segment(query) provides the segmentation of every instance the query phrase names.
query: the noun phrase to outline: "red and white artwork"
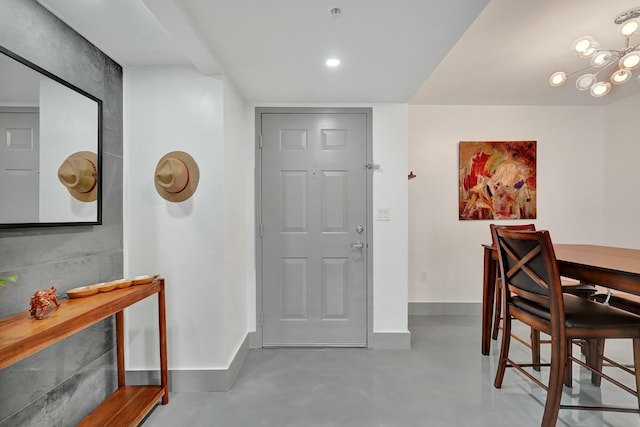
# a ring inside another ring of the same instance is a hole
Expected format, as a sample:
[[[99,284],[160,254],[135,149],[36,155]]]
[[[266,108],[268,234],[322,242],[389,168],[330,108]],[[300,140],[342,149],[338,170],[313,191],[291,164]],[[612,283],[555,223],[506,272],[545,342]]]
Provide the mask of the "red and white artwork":
[[[502,141],[496,142],[474,141],[461,141],[459,145],[459,220],[536,219],[536,206],[536,141]]]

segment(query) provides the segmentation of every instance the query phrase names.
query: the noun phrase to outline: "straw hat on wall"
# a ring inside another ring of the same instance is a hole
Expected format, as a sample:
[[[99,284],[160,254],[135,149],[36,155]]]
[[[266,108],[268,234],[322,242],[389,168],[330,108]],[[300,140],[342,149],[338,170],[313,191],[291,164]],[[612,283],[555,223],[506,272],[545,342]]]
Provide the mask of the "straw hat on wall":
[[[58,170],[58,177],[61,182],[75,199],[86,202],[91,202],[97,200],[97,182],[98,178],[97,161],[97,154],[87,151],[80,151],[72,154],[64,160]]]
[[[180,151],[173,151],[163,156],[157,164],[154,177],[156,190],[161,197],[168,201],[175,202],[181,202],[190,198],[194,193],[197,187],[199,179],[199,169],[197,164],[193,158],[187,153]]]

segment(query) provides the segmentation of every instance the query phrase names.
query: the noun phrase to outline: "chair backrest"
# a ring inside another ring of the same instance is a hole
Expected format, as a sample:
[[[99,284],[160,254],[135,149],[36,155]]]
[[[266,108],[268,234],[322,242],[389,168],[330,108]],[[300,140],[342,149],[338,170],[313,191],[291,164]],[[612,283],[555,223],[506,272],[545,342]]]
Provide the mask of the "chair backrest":
[[[508,225],[504,225],[490,224],[490,228],[492,240],[492,246],[496,246],[497,243],[496,230],[499,229],[527,231],[535,231],[535,224]]]
[[[496,235],[500,268],[505,286],[512,293],[543,306],[558,315],[564,311],[561,283],[555,255],[549,232],[545,230],[534,231],[511,230],[496,228]],[[506,297],[510,298],[508,291]]]

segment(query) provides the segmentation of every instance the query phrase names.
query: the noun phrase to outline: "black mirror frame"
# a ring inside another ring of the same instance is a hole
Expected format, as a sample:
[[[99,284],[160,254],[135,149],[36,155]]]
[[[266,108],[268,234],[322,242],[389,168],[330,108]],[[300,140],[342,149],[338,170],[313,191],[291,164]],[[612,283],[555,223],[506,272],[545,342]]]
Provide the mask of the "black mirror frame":
[[[97,160],[98,166],[97,187],[97,216],[96,221],[70,222],[49,222],[27,223],[0,223],[0,229],[32,228],[41,227],[89,226],[102,225],[102,200],[103,178],[102,168],[103,164],[102,160],[103,117],[103,105],[102,100],[77,87],[35,64],[0,45],[0,53],[1,53],[15,60],[49,78],[78,93],[96,102],[98,115],[97,128]]]

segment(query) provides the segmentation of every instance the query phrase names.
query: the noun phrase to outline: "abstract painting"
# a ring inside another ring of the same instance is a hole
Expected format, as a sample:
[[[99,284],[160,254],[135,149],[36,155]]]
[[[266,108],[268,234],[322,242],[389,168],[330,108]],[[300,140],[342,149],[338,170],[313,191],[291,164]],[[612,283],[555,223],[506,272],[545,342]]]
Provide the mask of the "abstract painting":
[[[536,141],[504,141],[494,142],[472,141],[460,141],[459,146],[459,220],[536,219]]]

